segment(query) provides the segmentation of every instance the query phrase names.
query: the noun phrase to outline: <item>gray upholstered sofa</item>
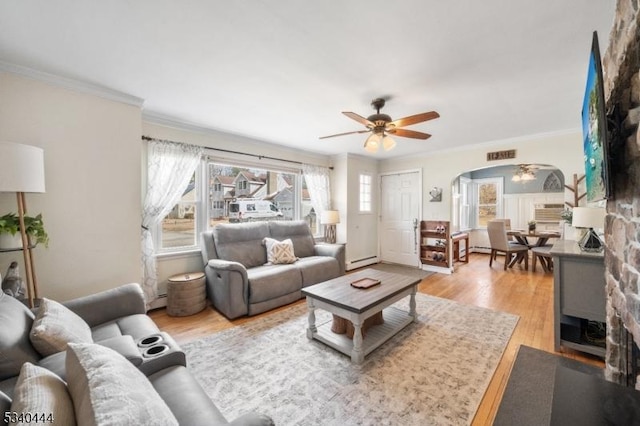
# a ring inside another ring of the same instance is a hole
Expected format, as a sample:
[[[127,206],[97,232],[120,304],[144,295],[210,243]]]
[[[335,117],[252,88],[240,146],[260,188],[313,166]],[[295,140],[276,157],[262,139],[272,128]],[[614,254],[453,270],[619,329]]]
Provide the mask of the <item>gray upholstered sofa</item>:
[[[202,251],[207,282],[207,294],[214,307],[230,319],[246,315],[255,315],[298,300],[302,297],[301,288],[344,275],[345,271],[345,259],[344,246],[339,244],[316,244],[307,223],[303,221],[272,221],[225,224],[218,224],[213,229],[202,234]],[[272,238],[279,241],[291,239],[297,261],[290,264],[272,264],[267,262],[266,248],[264,242],[264,238]]]
[[[143,292],[138,284],[128,284],[117,288],[67,302],[62,304],[84,320],[90,329],[93,343],[88,344],[99,348],[107,346],[112,351],[113,357],[120,358],[128,368],[132,368],[144,383],[148,380],[180,425],[220,425],[224,424],[245,425],[268,425],[273,424],[268,417],[249,413],[229,423],[188,370],[184,353],[170,336],[161,332],[151,318],[147,316]],[[0,382],[0,425],[6,424],[5,412],[10,410],[16,384],[23,365],[27,362],[53,372],[64,381],[70,380],[67,373],[68,359],[68,349],[43,357],[37,350],[30,332],[37,318],[32,311],[10,296],[0,293]],[[167,352],[157,357],[147,358],[139,343],[149,336],[162,336],[162,344],[167,344]],[[79,403],[74,400],[76,415]]]

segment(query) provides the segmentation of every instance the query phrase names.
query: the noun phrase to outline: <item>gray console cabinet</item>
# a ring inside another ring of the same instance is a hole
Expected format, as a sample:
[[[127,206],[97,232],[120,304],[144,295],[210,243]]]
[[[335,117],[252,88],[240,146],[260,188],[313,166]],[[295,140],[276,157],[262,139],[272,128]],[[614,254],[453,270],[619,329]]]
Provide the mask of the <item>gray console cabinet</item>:
[[[555,351],[560,351],[561,346],[603,357],[605,356],[605,348],[591,344],[583,339],[582,326],[586,320],[606,322],[606,306],[604,264],[604,258],[603,253],[593,253],[583,252],[575,241],[567,240],[558,240],[553,246],[550,252],[553,258],[554,270],[554,341]]]

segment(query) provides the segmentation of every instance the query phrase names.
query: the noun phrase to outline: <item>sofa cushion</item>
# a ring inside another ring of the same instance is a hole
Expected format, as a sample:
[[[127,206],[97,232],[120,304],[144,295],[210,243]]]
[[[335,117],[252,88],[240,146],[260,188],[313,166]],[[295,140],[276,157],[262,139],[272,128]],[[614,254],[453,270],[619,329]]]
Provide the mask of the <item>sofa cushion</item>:
[[[312,256],[310,257],[300,258],[296,265],[300,269],[302,276],[302,286],[304,287],[332,279],[340,276],[341,274],[340,268],[338,260],[332,257],[320,256]]]
[[[269,300],[300,290],[302,286],[302,276],[295,263],[290,265],[266,265],[249,269],[248,268],[247,273],[249,284],[249,303],[255,303]]]
[[[16,376],[20,373],[21,366],[26,362],[37,363],[41,356],[32,345],[29,338],[29,332],[32,326],[34,317],[33,313],[23,304],[16,299],[1,292],[0,293],[0,379],[1,380]]]
[[[112,349],[95,344],[79,344],[69,343],[67,351],[66,366],[68,387],[74,403],[78,424],[87,425],[119,424],[136,425],[178,425],[177,421],[170,409],[155,390],[145,375],[122,356]]]
[[[242,264],[247,268],[263,265],[267,262],[266,253],[262,242],[265,237],[269,237],[269,224],[266,222],[252,222],[254,223],[230,224],[218,224],[213,229],[216,252],[220,259],[238,262]]]
[[[291,239],[280,241],[268,237],[263,239],[266,247],[267,259],[268,263],[275,264],[289,264],[294,263],[297,259],[294,252],[294,248]]]
[[[60,377],[46,369],[27,362],[22,366],[14,392],[11,408],[11,413],[24,414],[23,420],[14,424],[56,424],[72,426],[76,424],[73,402],[64,382]]]
[[[301,258],[314,255],[315,253],[314,247],[315,243],[308,224],[302,220],[297,221],[275,221],[269,222],[270,237],[278,240],[291,239],[293,244],[295,255]]]
[[[62,351],[66,350],[67,343],[71,342],[78,343],[92,343],[93,341],[90,327],[87,324],[83,319],[63,305],[50,299],[43,298],[40,306],[38,310],[30,332],[30,338],[33,345],[41,355],[46,356]]]

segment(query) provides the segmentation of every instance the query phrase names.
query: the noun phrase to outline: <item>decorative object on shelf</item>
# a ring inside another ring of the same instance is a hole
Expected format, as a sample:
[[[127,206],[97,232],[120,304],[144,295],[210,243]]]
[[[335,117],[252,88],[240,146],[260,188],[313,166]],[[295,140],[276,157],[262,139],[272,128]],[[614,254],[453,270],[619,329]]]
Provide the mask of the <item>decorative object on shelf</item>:
[[[3,293],[15,298],[22,302],[26,304],[26,300],[25,291],[24,285],[19,273],[19,267],[17,262],[13,261],[10,265],[4,278],[1,285]]]
[[[20,249],[22,245],[20,230],[20,221],[18,216],[14,213],[9,213],[0,217],[0,249]],[[49,237],[44,228],[42,216],[40,213],[34,217],[24,215],[24,220],[29,246],[41,244],[48,248]]]
[[[528,222],[528,231],[531,233],[535,232],[536,228],[536,221],[534,220],[532,220]]]
[[[594,230],[594,228],[603,228],[606,214],[606,209],[599,207],[575,207],[573,210],[573,214],[572,223],[575,228],[588,228],[588,230],[578,242],[579,245],[582,250],[588,252],[599,252],[604,249],[604,245],[602,241]]]
[[[561,214],[561,218],[570,225],[572,225],[572,223],[573,213],[571,209],[565,209]]]
[[[325,225],[325,241],[332,244],[336,244],[336,224],[340,223],[339,211],[335,210],[323,210],[321,214],[320,220],[321,224]]]
[[[18,208],[18,216],[25,268],[28,306],[34,308],[34,299],[39,298],[39,293],[33,260],[32,250],[29,244],[26,229],[25,217],[27,210],[24,192],[45,193],[44,162],[44,154],[43,149],[33,146],[0,141],[0,192],[16,192]]]
[[[429,193],[431,197],[430,202],[441,202],[442,200],[442,188],[434,187],[433,187]]]
[[[403,129],[403,127],[434,119],[439,117],[438,113],[433,111],[417,114],[392,121],[389,115],[380,113],[380,111],[385,105],[387,99],[381,98],[376,98],[371,103],[372,107],[376,110],[376,114],[371,115],[366,118],[352,112],[343,112],[343,114],[363,125],[368,129],[343,133],[320,137],[322,139],[353,134],[366,133],[372,132],[365,141],[364,148],[367,152],[376,153],[381,145],[386,152],[392,149],[396,146],[396,141],[389,136],[391,135],[424,140],[428,139],[431,135],[424,133],[411,130]]]

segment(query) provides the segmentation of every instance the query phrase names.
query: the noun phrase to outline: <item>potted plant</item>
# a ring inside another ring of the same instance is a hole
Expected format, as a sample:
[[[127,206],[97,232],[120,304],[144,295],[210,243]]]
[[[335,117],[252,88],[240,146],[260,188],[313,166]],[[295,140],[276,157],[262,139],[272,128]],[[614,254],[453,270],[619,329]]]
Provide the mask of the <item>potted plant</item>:
[[[570,225],[572,224],[572,210],[570,209],[565,209],[561,214],[561,218],[567,223]]]
[[[20,235],[20,225],[18,216],[14,213],[9,213],[0,217],[0,248],[5,249],[11,249],[22,248],[22,243]],[[28,216],[24,217],[26,232],[30,244],[42,244],[48,248],[49,237],[46,231],[45,232],[41,213],[34,217]]]
[[[528,229],[530,233],[534,233],[536,229],[536,221],[534,220],[532,220],[528,222]]]

